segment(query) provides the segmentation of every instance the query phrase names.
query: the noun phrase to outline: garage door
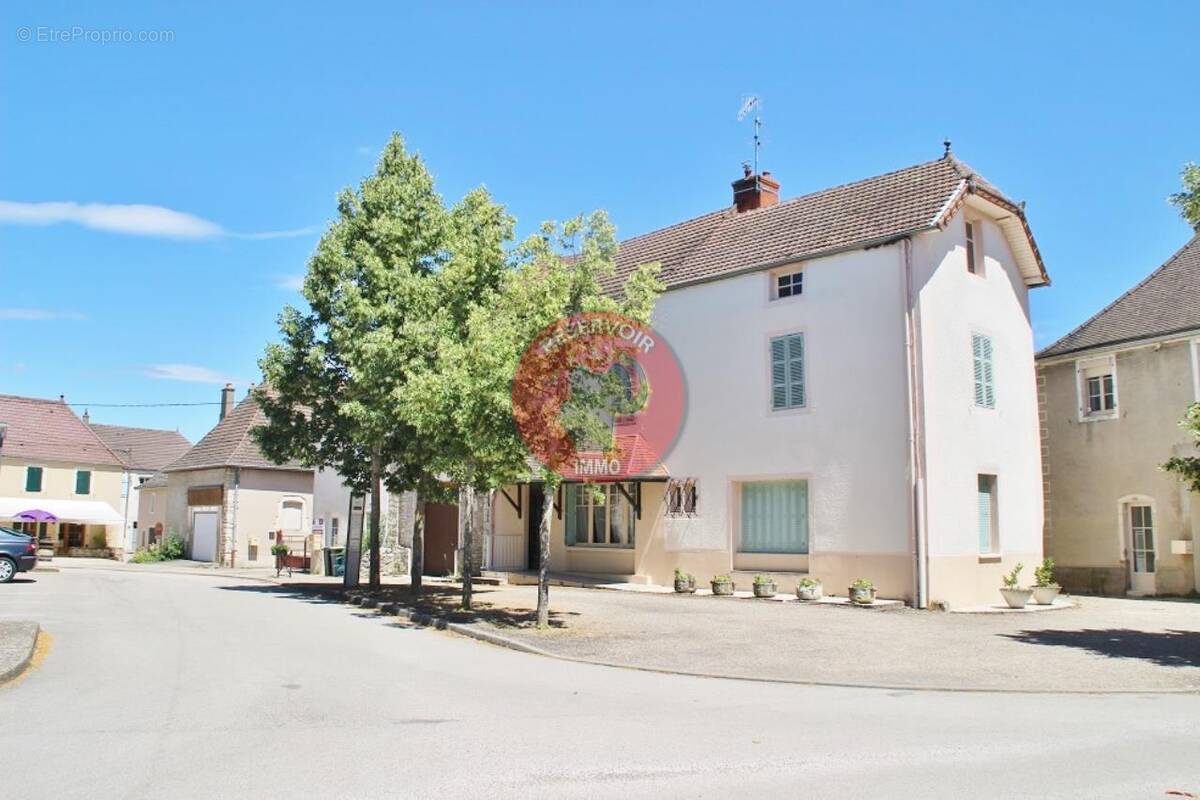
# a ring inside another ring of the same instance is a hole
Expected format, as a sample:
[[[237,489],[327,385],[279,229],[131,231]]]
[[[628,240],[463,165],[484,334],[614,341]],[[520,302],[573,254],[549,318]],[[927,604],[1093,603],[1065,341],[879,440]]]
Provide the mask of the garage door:
[[[216,560],[218,523],[218,512],[198,512],[193,514],[192,549],[191,556],[193,560],[211,562]]]

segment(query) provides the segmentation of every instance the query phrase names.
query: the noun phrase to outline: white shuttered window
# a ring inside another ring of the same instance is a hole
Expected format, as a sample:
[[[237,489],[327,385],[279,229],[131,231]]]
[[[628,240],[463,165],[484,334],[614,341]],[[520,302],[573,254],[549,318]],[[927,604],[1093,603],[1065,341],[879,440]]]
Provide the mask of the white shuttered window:
[[[772,410],[782,410],[800,408],[806,406],[805,365],[804,340],[803,334],[796,333],[772,338],[770,344],[771,358]]]

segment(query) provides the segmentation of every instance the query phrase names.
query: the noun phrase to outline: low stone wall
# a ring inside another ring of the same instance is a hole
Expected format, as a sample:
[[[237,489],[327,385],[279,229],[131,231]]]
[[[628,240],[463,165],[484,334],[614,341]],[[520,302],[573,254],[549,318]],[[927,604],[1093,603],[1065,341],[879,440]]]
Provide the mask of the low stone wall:
[[[108,548],[69,548],[65,555],[69,557],[86,558],[96,558],[116,560],[120,560],[119,551]]]

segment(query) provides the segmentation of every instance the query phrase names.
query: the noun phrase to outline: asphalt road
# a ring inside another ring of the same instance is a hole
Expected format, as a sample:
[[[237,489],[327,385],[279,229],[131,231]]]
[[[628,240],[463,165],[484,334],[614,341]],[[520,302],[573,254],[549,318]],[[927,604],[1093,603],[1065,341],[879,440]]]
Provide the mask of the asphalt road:
[[[409,628],[358,609],[284,596],[266,585],[210,577],[70,570],[0,587],[0,618],[37,619],[54,639],[48,656],[32,673],[0,689],[0,797],[133,798],[603,797],[914,797],[1161,798],[1169,788],[1200,792],[1200,697],[1189,695],[1034,695],[937,693],[805,687],[670,676],[568,663],[505,650],[434,631]]]

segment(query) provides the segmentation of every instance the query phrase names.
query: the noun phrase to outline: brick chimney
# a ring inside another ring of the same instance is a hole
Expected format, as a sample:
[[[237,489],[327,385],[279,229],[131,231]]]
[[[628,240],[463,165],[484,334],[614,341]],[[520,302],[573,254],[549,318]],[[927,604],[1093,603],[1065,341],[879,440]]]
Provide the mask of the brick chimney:
[[[219,420],[223,420],[233,408],[234,402],[234,387],[232,383],[227,383],[222,390],[221,395],[221,404]]]
[[[780,184],[772,178],[770,171],[765,171],[760,175],[755,175],[748,164],[743,165],[744,175],[741,179],[734,181],[732,185],[734,192],[734,204],[738,213],[777,205],[779,201],[779,192]]]

